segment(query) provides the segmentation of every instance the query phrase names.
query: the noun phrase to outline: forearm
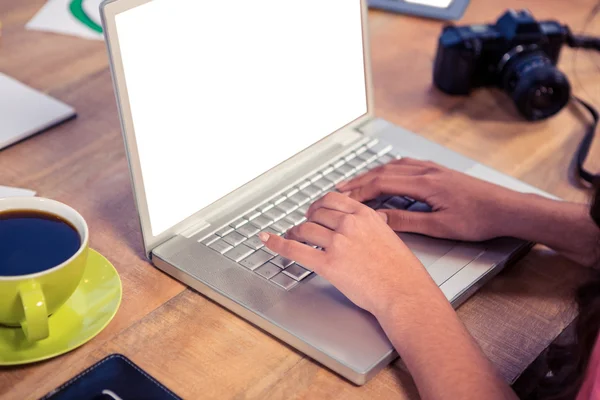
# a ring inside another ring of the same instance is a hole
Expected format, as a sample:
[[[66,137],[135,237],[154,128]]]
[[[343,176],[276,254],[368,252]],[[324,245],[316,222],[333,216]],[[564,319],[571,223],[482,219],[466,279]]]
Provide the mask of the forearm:
[[[495,222],[498,228],[497,236],[510,236],[545,245],[563,254],[567,257],[583,265],[592,266],[598,262],[599,256],[600,231],[589,215],[589,206],[585,204],[580,204],[550,200],[536,195],[528,195],[518,194],[507,208],[500,214]]]
[[[437,287],[419,287],[411,298],[400,305],[382,313],[378,320],[397,350],[413,377],[422,398],[427,399],[512,399],[517,398],[508,385],[500,379],[496,372],[464,327],[445,297]]]

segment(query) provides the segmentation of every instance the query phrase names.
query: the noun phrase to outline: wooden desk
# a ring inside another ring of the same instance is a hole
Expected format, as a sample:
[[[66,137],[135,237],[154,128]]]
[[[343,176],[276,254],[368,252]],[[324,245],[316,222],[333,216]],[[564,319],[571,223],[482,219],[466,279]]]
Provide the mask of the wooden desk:
[[[42,196],[65,202],[78,209],[90,224],[92,246],[107,256],[115,265],[123,280],[124,295],[121,308],[113,322],[91,342],[64,356],[30,366],[0,369],[0,397],[8,399],[29,399],[39,397],[111,352],[122,352],[184,398],[343,398],[414,398],[414,385],[396,362],[363,387],[355,387],[299,353],[165,275],[146,262],[142,250],[104,45],[100,42],[24,30],[23,26],[45,1],[41,0],[3,0],[0,4],[0,18],[5,26],[0,47],[0,70],[75,106],[79,114],[78,119],[0,152],[0,183],[34,189]],[[441,23],[371,10],[370,22],[377,114],[484,163],[566,199],[585,202],[589,193],[568,183],[567,167],[584,129],[579,115],[569,108],[554,119],[537,123],[521,122],[504,93],[482,90],[467,98],[450,98],[435,91],[431,84],[431,68]],[[539,247],[492,281],[458,310],[460,317],[507,381],[512,382],[576,315],[570,296],[574,287],[586,278],[586,271]],[[506,7],[529,7],[537,18],[558,18],[578,31],[586,24],[587,32],[600,35],[600,16],[585,23],[597,1],[587,0],[504,1],[474,0],[462,22],[469,23],[494,21]],[[568,74],[576,93],[600,107],[600,55],[565,50],[559,67]]]

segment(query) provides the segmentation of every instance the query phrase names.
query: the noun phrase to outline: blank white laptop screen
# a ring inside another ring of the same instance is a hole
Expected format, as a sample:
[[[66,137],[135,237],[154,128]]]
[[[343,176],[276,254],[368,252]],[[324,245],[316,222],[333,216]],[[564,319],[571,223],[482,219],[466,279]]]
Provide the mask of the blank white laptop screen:
[[[291,2],[276,0],[155,0],[116,15],[116,26],[149,212],[152,234],[157,235],[366,113],[367,109],[360,0],[306,0]]]

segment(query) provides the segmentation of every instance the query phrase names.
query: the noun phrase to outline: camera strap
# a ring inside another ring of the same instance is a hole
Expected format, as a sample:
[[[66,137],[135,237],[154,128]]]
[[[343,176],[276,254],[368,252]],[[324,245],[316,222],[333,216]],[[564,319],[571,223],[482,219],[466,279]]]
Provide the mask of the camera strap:
[[[573,99],[589,111],[594,121],[589,125],[576,153],[577,171],[580,178],[591,184],[600,182],[600,175],[594,174],[584,168],[584,164],[588,156],[595,134],[599,120],[599,113],[592,105],[573,95]],[[566,31],[566,41],[568,46],[572,48],[592,49],[600,51],[600,38],[572,34],[569,28],[565,25]]]
[[[579,177],[590,184],[596,183],[600,181],[600,176],[592,173],[585,169],[584,164],[588,156],[593,141],[600,117],[598,111],[588,103],[581,99],[575,96],[572,98],[589,111],[594,121],[589,125],[585,134],[577,150],[576,157],[576,166]]]

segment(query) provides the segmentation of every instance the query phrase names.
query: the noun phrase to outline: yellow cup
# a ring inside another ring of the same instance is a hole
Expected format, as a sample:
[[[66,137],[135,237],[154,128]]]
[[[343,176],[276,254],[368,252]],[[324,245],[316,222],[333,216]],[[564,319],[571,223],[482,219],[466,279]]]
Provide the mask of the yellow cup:
[[[67,205],[53,200],[37,197],[15,197],[0,199],[0,214],[5,212],[27,210],[37,211],[54,214],[69,222],[78,231],[81,241],[79,249],[69,259],[58,265],[40,272],[26,275],[12,276],[0,276],[0,324],[10,326],[21,326],[27,338],[31,341],[46,339],[49,335],[48,318],[62,306],[73,293],[81,280],[87,262],[89,236],[88,227],[83,217],[76,211]],[[2,254],[0,254],[0,264],[2,261]]]

